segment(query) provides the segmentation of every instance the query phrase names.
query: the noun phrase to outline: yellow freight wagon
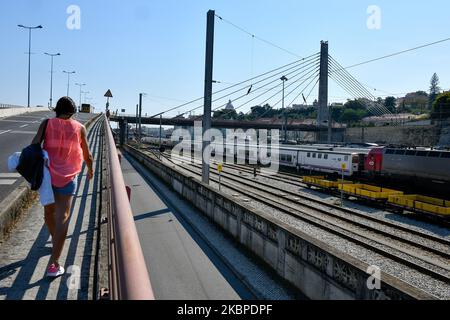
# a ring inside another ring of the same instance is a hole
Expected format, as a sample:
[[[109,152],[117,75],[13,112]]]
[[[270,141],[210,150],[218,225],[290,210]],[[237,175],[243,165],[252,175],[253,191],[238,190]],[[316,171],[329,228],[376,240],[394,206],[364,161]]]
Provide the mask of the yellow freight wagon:
[[[386,188],[383,188],[375,186],[363,184],[339,184],[339,190],[343,191],[343,193],[349,196],[356,196],[354,197],[378,201],[387,201],[390,195],[403,195],[403,192]]]
[[[314,186],[319,188],[328,189],[337,189],[340,183],[341,184],[351,184],[354,182],[342,180],[334,181],[328,180],[323,177],[315,176],[305,176],[307,177],[303,177],[303,182],[309,186],[307,187]]]
[[[415,212],[428,213],[446,216],[450,217],[450,201],[419,195],[409,195],[397,196],[393,195],[388,198],[388,203],[393,206],[402,209]]]

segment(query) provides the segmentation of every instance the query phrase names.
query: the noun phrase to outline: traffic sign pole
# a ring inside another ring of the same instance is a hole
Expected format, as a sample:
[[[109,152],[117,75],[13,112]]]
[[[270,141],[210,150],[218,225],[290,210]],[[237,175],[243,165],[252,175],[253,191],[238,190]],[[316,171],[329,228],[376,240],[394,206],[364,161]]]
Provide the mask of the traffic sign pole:
[[[344,171],[346,168],[346,164],[344,163],[342,163],[341,166],[342,179],[341,182],[342,186],[341,191],[341,207],[345,206],[344,205],[343,194],[344,178]]]
[[[219,173],[219,191],[221,191],[221,173],[223,169],[223,165],[224,164],[220,163],[217,165],[217,169]]]
[[[113,96],[110,89],[108,89],[104,96],[105,97],[107,97],[106,107],[106,111],[110,110],[109,109],[109,98],[112,98]]]

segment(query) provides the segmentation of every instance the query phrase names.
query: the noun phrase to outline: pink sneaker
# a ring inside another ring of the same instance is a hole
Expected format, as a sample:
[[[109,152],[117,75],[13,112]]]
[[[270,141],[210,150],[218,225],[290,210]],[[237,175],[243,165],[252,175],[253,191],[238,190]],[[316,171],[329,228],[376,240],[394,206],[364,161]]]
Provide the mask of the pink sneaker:
[[[47,271],[47,276],[50,277],[58,277],[64,274],[65,270],[64,269],[61,265],[57,267],[56,266],[55,264],[51,264],[48,268]]]

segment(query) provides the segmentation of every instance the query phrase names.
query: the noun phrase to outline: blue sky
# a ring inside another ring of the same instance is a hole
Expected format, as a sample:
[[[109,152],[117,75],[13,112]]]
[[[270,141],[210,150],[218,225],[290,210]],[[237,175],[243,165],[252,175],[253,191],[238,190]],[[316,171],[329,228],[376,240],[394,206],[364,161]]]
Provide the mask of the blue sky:
[[[104,109],[106,89],[111,89],[114,97],[111,101],[111,109],[124,109],[133,114],[140,92],[148,93],[144,100],[144,113],[154,114],[185,101],[203,96],[206,11],[215,9],[217,14],[255,34],[301,56],[307,56],[320,50],[320,40],[329,40],[331,55],[345,66],[408,48],[450,37],[450,2],[443,0],[416,1],[360,0],[333,1],[329,0],[306,1],[294,0],[133,0],[128,1],[110,0],[70,0],[13,0],[0,2],[0,38],[3,44],[0,53],[0,103],[27,105],[27,63],[28,35],[25,30],[18,28],[16,24],[33,25],[42,24],[45,29],[33,31],[32,52],[32,78],[31,105],[47,105],[49,97],[50,73],[50,59],[42,52],[61,52],[62,56],[55,58],[54,89],[54,100],[66,93],[67,78],[63,70],[76,71],[71,82],[71,96],[78,102],[80,89],[73,84],[80,81],[87,84],[84,89],[97,109]],[[428,90],[429,80],[434,72],[438,72],[443,89],[450,90],[450,41],[437,45],[349,70],[359,81],[379,90],[368,89],[375,95],[398,94],[418,90]],[[216,20],[214,78],[224,83],[214,85],[216,90],[295,60],[294,56],[257,40],[253,40],[253,56],[251,37],[223,22]],[[69,15],[66,11],[70,5],[78,5],[81,11],[81,29],[71,31],[65,26]],[[367,9],[369,5],[377,5],[381,10],[381,30],[368,30],[366,23],[368,18]],[[341,101],[350,96],[330,82],[330,101]]]

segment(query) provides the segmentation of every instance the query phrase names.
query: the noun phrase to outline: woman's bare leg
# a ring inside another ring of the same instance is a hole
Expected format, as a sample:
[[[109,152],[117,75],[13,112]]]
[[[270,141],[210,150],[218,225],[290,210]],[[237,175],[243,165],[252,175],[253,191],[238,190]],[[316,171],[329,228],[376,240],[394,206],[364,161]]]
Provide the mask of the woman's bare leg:
[[[44,207],[45,217],[45,223],[48,228],[50,234],[53,239],[55,232],[55,204],[51,204]]]
[[[55,231],[54,236],[52,239],[53,245],[51,258],[49,263],[53,263],[59,267],[59,260],[65,241],[68,229],[70,214],[71,205],[73,196],[59,194],[55,192]]]

